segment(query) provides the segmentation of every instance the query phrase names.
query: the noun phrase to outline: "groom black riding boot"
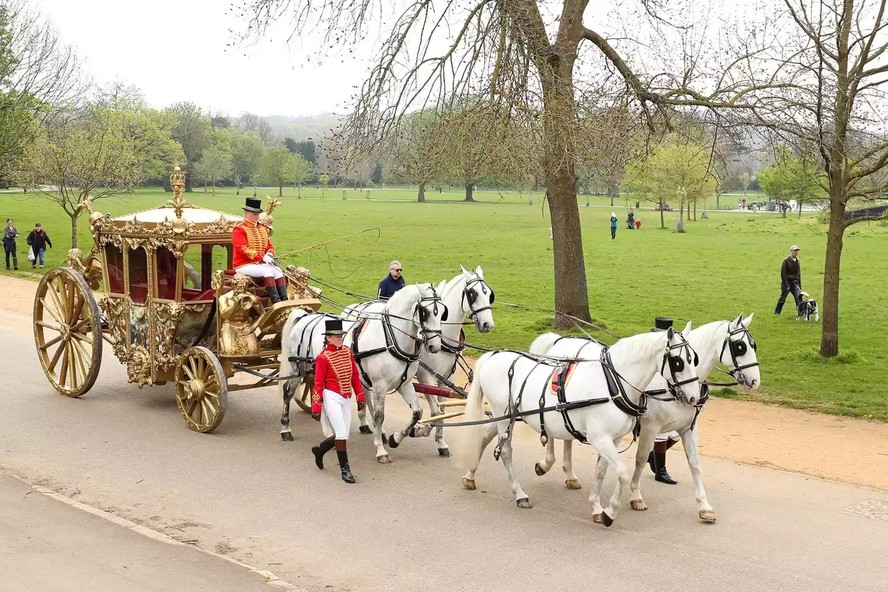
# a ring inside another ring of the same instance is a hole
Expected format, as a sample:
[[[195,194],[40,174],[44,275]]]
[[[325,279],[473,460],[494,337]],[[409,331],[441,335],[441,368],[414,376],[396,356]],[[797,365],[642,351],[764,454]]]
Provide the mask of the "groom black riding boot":
[[[281,301],[287,301],[288,299],[287,286],[286,279],[280,279],[276,281],[276,287]]]
[[[334,437],[332,436],[321,442],[317,445],[311,448],[311,450],[315,457],[315,463],[319,469],[324,469],[323,458],[326,453],[334,447]]]
[[[276,303],[280,302],[280,296],[276,285],[266,286],[266,292],[272,304],[276,304]]]
[[[671,484],[676,484],[679,483],[669,475],[666,469],[666,452],[653,452],[653,458],[655,467],[655,480],[662,483]]]
[[[350,470],[347,451],[344,448],[345,440],[337,441],[337,456],[339,461],[341,472],[342,480],[347,483],[355,483],[355,478]],[[343,450],[338,449],[340,448],[339,444],[341,441]]]

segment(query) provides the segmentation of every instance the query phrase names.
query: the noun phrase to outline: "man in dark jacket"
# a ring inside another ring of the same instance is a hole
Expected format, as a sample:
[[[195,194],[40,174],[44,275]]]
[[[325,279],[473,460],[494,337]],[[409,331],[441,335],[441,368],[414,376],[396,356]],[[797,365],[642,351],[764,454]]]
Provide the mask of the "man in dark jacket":
[[[36,268],[39,260],[40,269],[44,267],[44,258],[45,250],[47,245],[52,248],[51,240],[42,228],[41,224],[37,223],[34,228],[29,234],[27,238],[27,244],[31,246],[34,254],[34,259],[32,262],[32,268]]]
[[[798,258],[799,247],[796,245],[792,245],[789,256],[783,260],[781,268],[781,294],[778,300],[775,310],[775,315],[780,315],[788,294],[792,292],[797,309],[800,303],[802,287],[801,280],[800,264]]]
[[[10,257],[12,258],[14,269],[18,271],[18,264],[16,250],[16,239],[18,236],[18,232],[13,223],[13,221],[10,217],[6,222],[3,233],[3,244],[5,253],[6,265],[6,269],[10,270]]]
[[[402,268],[401,263],[397,260],[390,262],[389,270],[389,274],[379,282],[377,298],[383,300],[387,300],[393,296],[396,292],[405,287],[405,279],[401,276]]]

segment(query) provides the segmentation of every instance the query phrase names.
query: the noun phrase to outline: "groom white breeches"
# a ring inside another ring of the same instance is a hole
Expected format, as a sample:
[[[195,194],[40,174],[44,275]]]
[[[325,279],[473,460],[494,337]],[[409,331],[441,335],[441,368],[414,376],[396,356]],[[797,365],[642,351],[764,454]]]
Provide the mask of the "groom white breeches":
[[[276,279],[284,277],[283,273],[277,266],[264,263],[259,263],[255,264],[249,264],[236,268],[235,272],[255,278],[263,278],[267,277]]]
[[[678,440],[681,436],[675,431],[664,433],[658,434],[655,438],[655,442],[664,442],[670,440]]]
[[[350,430],[352,409],[351,398],[345,398],[340,394],[330,390],[326,389],[323,392],[323,399],[322,403],[323,407],[322,422],[325,436],[334,435],[336,440],[347,440]]]

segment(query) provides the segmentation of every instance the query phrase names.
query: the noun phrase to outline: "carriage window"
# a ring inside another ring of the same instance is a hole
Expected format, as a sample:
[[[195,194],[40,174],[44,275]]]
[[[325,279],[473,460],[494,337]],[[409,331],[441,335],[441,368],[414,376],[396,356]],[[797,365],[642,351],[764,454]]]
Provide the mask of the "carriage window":
[[[129,294],[134,303],[143,303],[147,301],[148,291],[148,283],[147,252],[142,248],[128,249],[129,285]]]
[[[163,299],[171,300],[175,299],[176,291],[176,280],[178,273],[178,261],[173,253],[165,247],[158,247],[156,251],[157,275],[156,294],[158,298]]]
[[[184,261],[182,296],[182,301],[211,300],[216,296],[211,287],[212,274],[217,270],[231,269],[232,257],[232,252],[230,244],[190,244],[185,252]]]
[[[107,270],[108,286],[108,293],[124,294],[124,264],[123,255],[120,249],[116,246],[112,244],[107,244],[104,249],[104,264]]]

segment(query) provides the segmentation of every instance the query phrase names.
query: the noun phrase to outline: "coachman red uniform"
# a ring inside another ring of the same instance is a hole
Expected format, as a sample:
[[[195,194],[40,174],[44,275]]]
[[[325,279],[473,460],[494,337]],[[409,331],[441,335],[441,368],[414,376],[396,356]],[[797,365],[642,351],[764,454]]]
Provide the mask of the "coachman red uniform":
[[[335,447],[341,470],[342,478],[346,483],[354,483],[355,479],[350,470],[347,452],[347,443],[351,422],[352,397],[356,396],[360,410],[365,400],[359,372],[353,353],[349,348],[342,345],[342,340],[344,333],[341,319],[326,319],[325,324],[325,348],[315,359],[315,372],[314,391],[312,399],[312,416],[322,421],[327,438],[312,449],[317,467],[323,469],[323,456],[331,449]]]
[[[258,223],[261,212],[261,200],[254,198],[246,198],[244,209],[244,220],[232,229],[233,266],[237,272],[261,281],[272,304],[287,300],[287,281],[282,272],[275,262],[275,256],[268,228]]]
[[[234,250],[233,257],[233,265],[235,269],[244,265],[261,263],[264,256],[268,253],[274,254],[274,249],[269,237],[268,230],[265,226],[244,219],[241,223],[234,227],[232,234],[232,242]]]

